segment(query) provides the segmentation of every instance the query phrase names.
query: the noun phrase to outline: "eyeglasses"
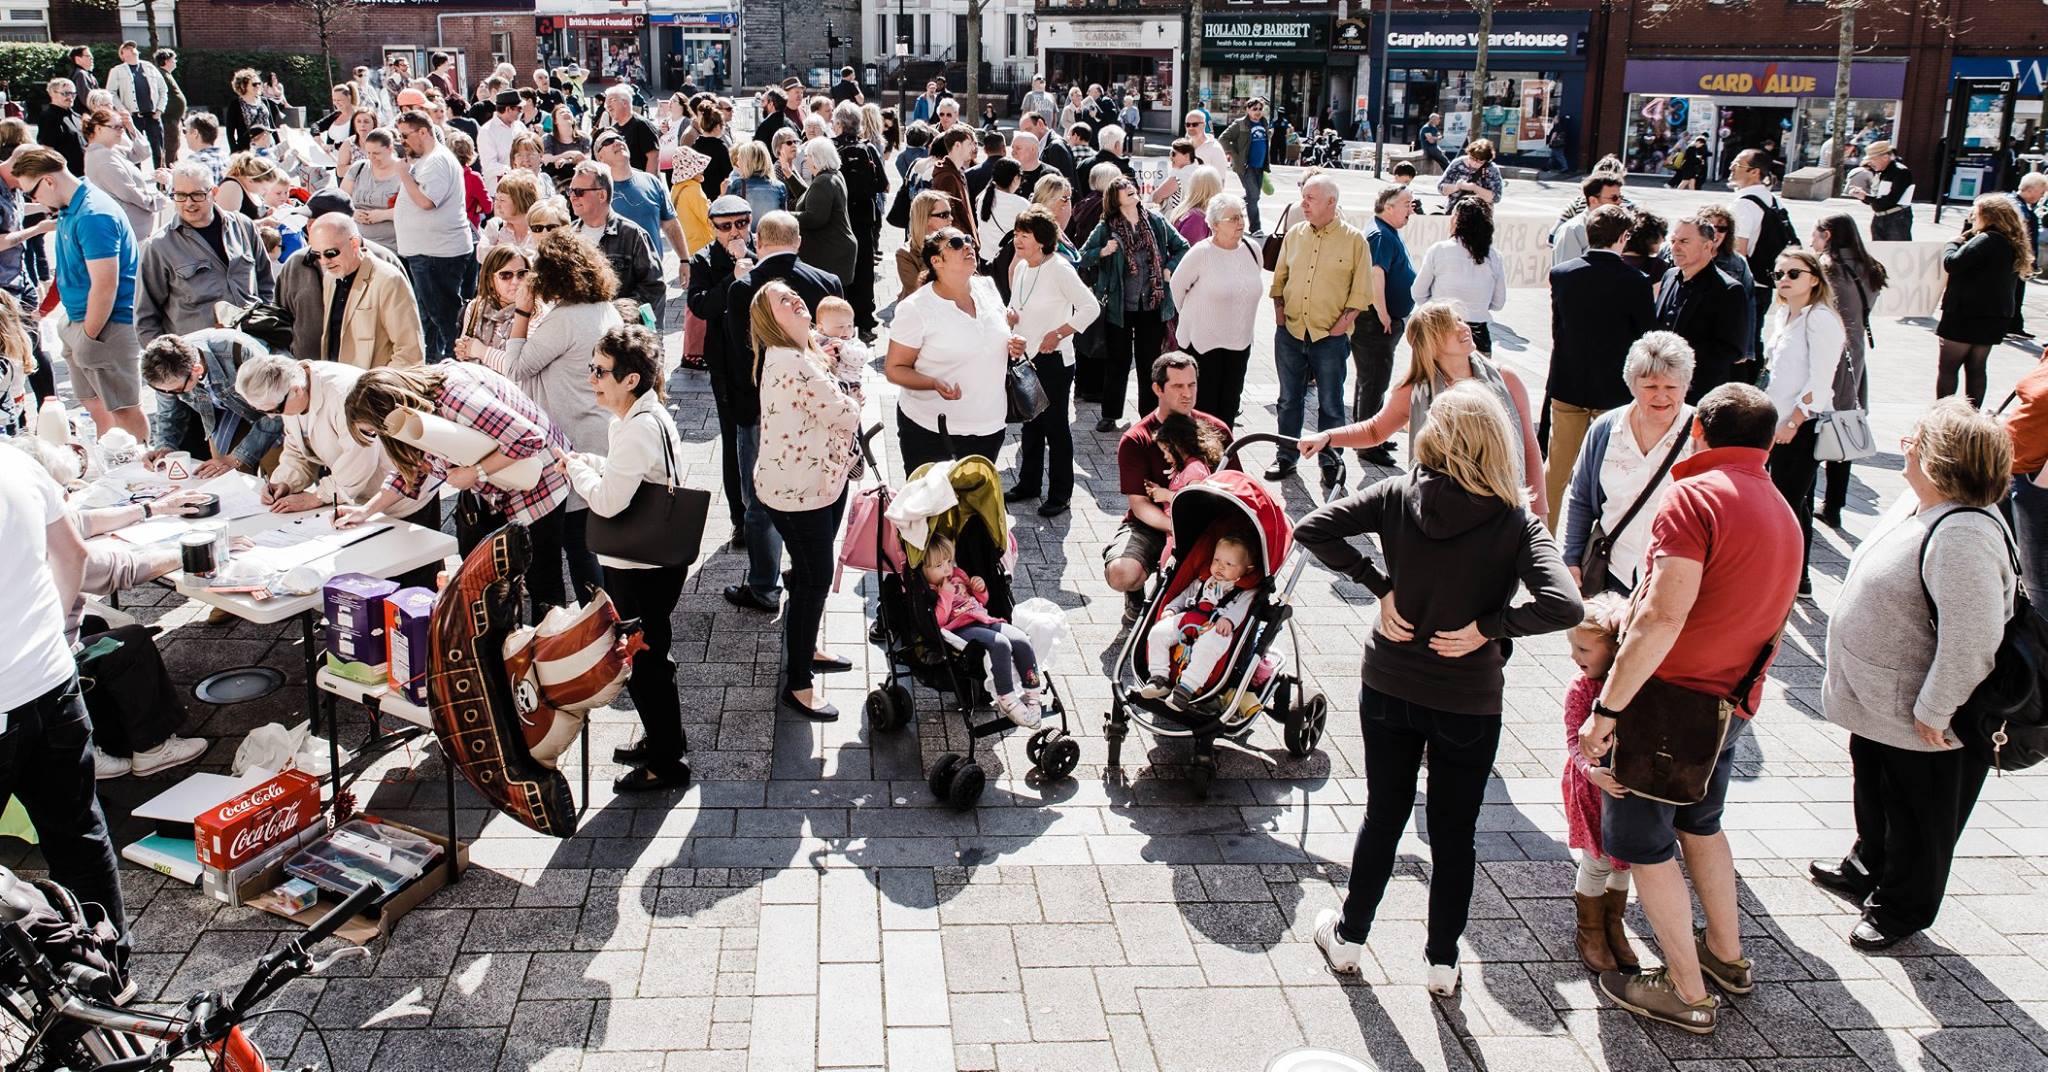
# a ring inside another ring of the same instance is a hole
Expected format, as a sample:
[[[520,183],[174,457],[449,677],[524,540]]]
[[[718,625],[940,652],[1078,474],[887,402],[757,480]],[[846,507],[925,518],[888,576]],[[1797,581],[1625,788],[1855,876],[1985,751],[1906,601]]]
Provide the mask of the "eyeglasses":
[[[730,220],[723,220],[713,221],[713,226],[716,231],[723,232],[737,232],[745,230],[749,224],[750,220],[742,217]]]
[[[331,248],[323,250],[309,250],[310,254],[314,257],[321,260],[334,260],[343,255],[344,251],[342,248]]]
[[[953,250],[970,249],[976,248],[976,244],[974,239],[965,235],[956,234],[947,238],[945,243],[948,248]]]
[[[1792,269],[1774,270],[1771,274],[1774,280],[1798,279],[1813,274],[1807,269],[1794,268]]]
[[[495,278],[501,281],[511,281],[527,277],[532,269],[521,268],[515,269],[500,270],[495,273]]]
[[[37,198],[38,192],[40,187],[46,179],[40,178],[29,185],[26,191],[27,196],[29,200],[33,201]]]
[[[928,214],[928,219],[942,219],[951,220],[954,214],[948,209],[944,210],[933,211]]]
[[[169,195],[174,202],[184,202],[197,203],[209,200],[211,196],[210,192],[206,191],[174,192]]]
[[[593,186],[580,188],[572,186],[568,188],[568,195],[573,198],[594,192],[597,192],[600,188]]]

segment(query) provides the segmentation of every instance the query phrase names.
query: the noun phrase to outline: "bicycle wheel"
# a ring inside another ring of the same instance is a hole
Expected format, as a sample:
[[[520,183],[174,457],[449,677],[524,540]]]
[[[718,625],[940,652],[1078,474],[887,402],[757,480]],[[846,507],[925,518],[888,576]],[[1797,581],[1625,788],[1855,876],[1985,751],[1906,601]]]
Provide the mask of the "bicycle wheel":
[[[59,1045],[47,1038],[35,1043],[35,1025],[45,1017],[41,1001],[32,990],[0,982],[0,1068],[43,1071],[92,1067],[99,1062],[85,1058],[74,1040]]]

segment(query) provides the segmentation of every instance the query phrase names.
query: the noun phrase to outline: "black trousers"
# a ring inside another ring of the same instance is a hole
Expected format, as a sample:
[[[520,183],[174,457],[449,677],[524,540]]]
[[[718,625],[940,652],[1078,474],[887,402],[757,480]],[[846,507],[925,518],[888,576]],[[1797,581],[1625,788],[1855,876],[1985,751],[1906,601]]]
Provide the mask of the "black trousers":
[[[811,689],[817,640],[836,562],[833,547],[848,498],[844,488],[835,503],[812,510],[784,512],[768,506],[767,511],[788,552],[792,566],[786,575],[786,601],[783,608],[784,688],[794,693]]]
[[[131,625],[109,628],[105,621],[89,615],[81,625],[81,643],[88,652],[103,638],[109,638],[120,647],[85,662],[81,668],[81,686],[100,749],[111,756],[126,757],[160,746],[184,724],[188,713],[165,666],[162,656],[147,626]]]
[[[1358,834],[1339,932],[1347,942],[1366,940],[1395,864],[1398,844],[1412,814],[1418,777],[1426,756],[1428,771],[1425,805],[1432,863],[1425,954],[1431,964],[1449,965],[1457,963],[1457,945],[1468,920],[1476,867],[1476,823],[1501,734],[1501,718],[1444,712],[1392,697],[1366,686],[1360,695],[1368,792],[1367,817]]]
[[[1114,421],[1120,420],[1125,412],[1125,393],[1133,366],[1138,370],[1137,412],[1141,415],[1149,414],[1157,408],[1157,396],[1150,379],[1152,363],[1162,351],[1164,343],[1164,321],[1159,310],[1139,310],[1123,309],[1123,324],[1110,324],[1107,329],[1107,345],[1103,368],[1103,392],[1101,402],[1103,418]]]
[[[854,307],[858,331],[871,331],[875,329],[874,268],[878,237],[876,221],[856,218],[852,221],[856,237],[857,253],[856,268],[853,279],[845,281],[848,302]]]
[[[983,435],[969,436],[954,433],[945,435],[923,427],[898,410],[899,449],[907,479],[920,466],[929,462],[960,459],[977,454],[994,461],[999,454],[1006,432],[1001,430]]]
[[[532,558],[524,578],[533,622],[537,623],[551,606],[565,605],[567,590],[563,580],[565,507],[557,507],[528,526]],[[458,552],[465,556],[506,523],[505,517],[489,507],[476,495],[464,492],[457,509]]]
[[[590,512],[586,509],[564,511],[562,538],[563,554],[573,588],[573,597],[580,602],[588,602],[603,582],[603,574],[594,554],[587,549],[586,524]]]
[[[720,410],[718,420],[721,448],[722,476],[723,486],[734,533],[739,533],[743,530],[745,509],[740,470],[737,428]]]
[[[1395,349],[1404,331],[1405,318],[1393,319],[1389,327],[1382,329],[1376,312],[1369,310],[1358,318],[1351,335],[1351,347],[1354,370],[1353,383],[1352,420],[1359,421],[1369,419],[1381,409],[1392,377]]]
[[[1989,771],[1987,765],[1964,750],[1933,752],[1905,750],[1852,734],[1849,747],[1853,778],[1853,805],[1857,839],[1845,863],[1845,872],[1866,874],[1873,883],[1866,905],[1867,916],[1886,935],[1904,935],[1925,929],[1937,919],[1958,843]]]
[[[1242,395],[1250,351],[1248,347],[1241,349],[1218,349],[1193,351],[1199,371],[1196,408],[1234,427],[1241,409]]]
[[[1475,349],[1489,357],[1492,353],[1492,343],[1490,327],[1490,322],[1467,322],[1467,326],[1473,336]]]
[[[1069,415],[1069,401],[1074,371],[1067,367],[1063,356],[1057,351],[1034,356],[1033,365],[1050,403],[1042,414],[1022,425],[1017,484],[1028,492],[1040,489],[1042,474],[1047,474],[1046,455],[1050,455],[1048,498],[1055,501],[1066,501],[1072,499],[1074,476],[1072,427]]]
[[[672,619],[688,569],[684,567],[621,569],[605,566],[605,588],[623,617],[640,619],[646,648],[634,656],[627,688],[644,729],[644,741],[651,769],[664,770],[680,762],[688,749],[676,683],[676,666],[672,653],[673,632]]]
[[[1772,481],[1793,511],[1799,522],[1803,540],[1802,583],[1806,580],[1812,540],[1813,520],[1813,496],[1819,464],[1813,455],[1819,426],[1817,421],[1810,418],[1803,423],[1790,441],[1776,445],[1770,451],[1768,465]]]
[[[8,712],[5,732],[0,734],[0,793],[18,797],[40,836],[40,846],[52,879],[71,890],[81,902],[99,904],[120,934],[123,959],[132,947],[109,829],[97,798],[92,746],[92,726],[76,675],[25,705]]]
[[[165,148],[165,130],[159,113],[141,114],[132,114],[133,123],[143,133],[151,148],[153,167],[167,167]]]

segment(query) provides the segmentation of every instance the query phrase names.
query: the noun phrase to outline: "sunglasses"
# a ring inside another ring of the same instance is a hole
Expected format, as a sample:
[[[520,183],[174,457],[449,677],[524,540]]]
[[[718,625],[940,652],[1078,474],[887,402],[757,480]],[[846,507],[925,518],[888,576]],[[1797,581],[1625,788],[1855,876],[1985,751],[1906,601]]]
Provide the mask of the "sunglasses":
[[[968,236],[956,234],[947,238],[944,242],[948,249],[956,250],[976,248],[975,240]]]
[[[588,187],[578,188],[573,186],[568,188],[568,193],[571,198],[579,197],[586,194],[596,192],[600,189],[594,186]]]
[[[332,248],[323,250],[309,250],[312,256],[321,260],[334,260],[343,255],[344,250],[340,248]]]
[[[616,378],[612,367],[604,366],[593,362],[587,365],[587,370],[590,378],[607,377]]]
[[[516,269],[500,270],[495,273],[495,278],[501,281],[511,281],[526,277],[530,274],[531,269]]]
[[[953,213],[948,209],[944,210],[933,211],[928,214],[928,218],[933,219],[944,219],[949,220],[953,218]]]
[[[1184,124],[1184,129],[1196,129],[1204,125],[1198,121],[1188,122]]]
[[[744,218],[730,220],[714,221],[713,226],[715,230],[722,232],[738,232],[746,229],[750,221]]]
[[[1774,280],[1798,279],[1814,274],[1806,269],[1795,268],[1793,269],[1774,270],[1771,274]]]
[[[534,233],[539,234],[544,234],[565,225],[557,224],[550,224],[544,225],[536,224],[532,224],[529,229]]]

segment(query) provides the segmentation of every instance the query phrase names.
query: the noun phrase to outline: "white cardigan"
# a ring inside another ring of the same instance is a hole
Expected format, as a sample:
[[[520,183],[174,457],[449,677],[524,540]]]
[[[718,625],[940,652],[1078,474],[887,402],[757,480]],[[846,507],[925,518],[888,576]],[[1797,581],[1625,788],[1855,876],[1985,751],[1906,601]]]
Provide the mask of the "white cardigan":
[[[1447,238],[1431,246],[1417,264],[1412,292],[1416,305],[1433,300],[1448,301],[1456,308],[1460,318],[1469,324],[1491,323],[1491,313],[1504,307],[1507,297],[1507,284],[1504,267],[1497,250],[1490,250],[1484,263],[1476,263],[1467,249],[1454,238]]]
[[[1212,236],[1196,243],[1182,258],[1171,275],[1170,288],[1178,318],[1177,345],[1197,351],[1248,349],[1253,344],[1259,306],[1267,294],[1263,266],[1253,245],[1241,237],[1237,248],[1224,249],[1216,245]]]
[[[1020,257],[1013,259],[1010,308],[1018,313],[1019,318],[1014,330],[1026,340],[1027,349],[1034,352],[1047,334],[1062,326],[1070,326],[1077,335],[1095,321],[1101,312],[1100,302],[1065,256],[1053,251],[1038,267],[1031,267]],[[1072,368],[1077,360],[1073,340],[1071,335],[1061,340],[1058,349],[1066,367]]]
[[[669,413],[658,394],[651,389],[637,398],[625,417],[612,416],[608,426],[609,454],[568,454],[567,471],[572,487],[597,517],[614,517],[626,509],[643,483],[680,486],[683,446]],[[653,565],[597,554],[598,563],[610,569],[652,569]],[[671,474],[661,444],[666,437],[676,468]]]
[[[1771,311],[1772,332],[1766,345],[1769,379],[1766,391],[1777,410],[1780,421],[1788,420],[1796,407],[1809,415],[1832,410],[1834,376],[1847,343],[1846,329],[1833,307],[1815,303],[1788,320],[1782,307]]]

